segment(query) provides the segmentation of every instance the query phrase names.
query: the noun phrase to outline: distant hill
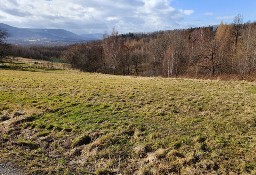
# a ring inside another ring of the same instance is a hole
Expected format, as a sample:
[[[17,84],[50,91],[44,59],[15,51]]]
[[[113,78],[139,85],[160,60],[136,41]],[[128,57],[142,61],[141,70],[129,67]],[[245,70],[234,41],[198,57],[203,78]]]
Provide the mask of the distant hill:
[[[23,28],[19,28],[11,26],[6,24],[0,23],[0,29],[4,30],[8,32],[8,35],[7,42],[12,44],[16,44],[21,45],[19,44],[28,45],[54,45],[56,44],[60,45],[76,43],[81,42],[85,42],[93,40],[98,40],[102,39],[102,34],[90,34],[78,35],[66,30],[62,29],[41,29]]]

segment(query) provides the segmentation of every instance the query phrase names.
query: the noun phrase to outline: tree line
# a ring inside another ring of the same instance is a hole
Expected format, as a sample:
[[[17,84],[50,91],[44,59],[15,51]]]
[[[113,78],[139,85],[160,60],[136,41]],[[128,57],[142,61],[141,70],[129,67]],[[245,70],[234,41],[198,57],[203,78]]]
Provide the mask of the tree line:
[[[126,75],[157,76],[171,77],[172,76],[208,76],[231,75],[238,75],[242,77],[256,73],[256,23],[243,23],[242,16],[238,14],[231,25],[222,23],[217,26],[202,27],[179,30],[164,31],[145,34],[141,33],[137,34],[132,33],[119,35],[117,31],[113,30],[112,34],[107,36],[101,41],[93,42],[85,44],[78,44],[70,46],[67,50],[62,53],[62,58],[68,61],[73,67],[84,71]]]
[[[34,59],[40,60],[55,61],[63,61],[65,60],[61,59],[62,54],[67,48],[68,50],[68,46],[24,46],[16,45],[12,45],[8,47],[9,48],[5,51],[5,55],[11,56],[14,57],[20,57]]]
[[[71,64],[73,68],[77,68],[83,71],[123,75],[156,76],[170,77],[177,76],[189,76],[197,77],[208,76],[237,75],[242,78],[256,74],[256,23],[251,22],[247,23],[243,23],[243,19],[241,15],[237,15],[232,24],[226,24],[222,23],[217,26],[201,27],[178,30],[162,31],[151,33],[137,33],[119,34],[114,28],[110,35],[105,35],[103,40],[74,45],[63,47],[32,47],[30,48],[18,46],[13,46],[9,51],[9,55],[27,57],[31,58],[51,60],[53,58],[60,58]]]
[[[65,60],[61,59],[62,53],[70,47],[66,46],[25,46],[8,44],[7,42],[8,34],[9,36],[8,32],[0,29],[0,62],[3,58],[10,57],[21,57],[35,59],[39,60],[56,61],[63,61]]]

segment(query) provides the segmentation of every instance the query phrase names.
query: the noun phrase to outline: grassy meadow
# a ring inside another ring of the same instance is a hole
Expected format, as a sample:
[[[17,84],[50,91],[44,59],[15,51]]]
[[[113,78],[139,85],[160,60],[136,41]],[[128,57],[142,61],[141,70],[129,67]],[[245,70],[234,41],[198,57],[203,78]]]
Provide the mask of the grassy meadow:
[[[22,167],[27,174],[120,174],[124,175],[135,174],[141,175],[184,174],[256,174],[256,82],[179,79],[130,77],[86,73],[65,69],[50,69],[46,70],[39,67],[30,67],[26,69],[12,69],[12,66],[7,67],[0,69],[0,162],[11,162],[16,165]]]

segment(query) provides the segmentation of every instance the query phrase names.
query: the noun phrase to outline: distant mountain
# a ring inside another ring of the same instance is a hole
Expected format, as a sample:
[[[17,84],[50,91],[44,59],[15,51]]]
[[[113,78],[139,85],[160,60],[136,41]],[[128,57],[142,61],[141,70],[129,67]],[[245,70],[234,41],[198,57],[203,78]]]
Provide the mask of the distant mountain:
[[[68,44],[85,42],[93,40],[98,40],[102,39],[102,33],[100,38],[100,34],[92,34],[78,35],[63,29],[41,29],[23,28],[19,28],[11,26],[6,24],[0,23],[0,30],[5,30],[8,34],[7,42],[12,44],[33,45],[63,45]]]

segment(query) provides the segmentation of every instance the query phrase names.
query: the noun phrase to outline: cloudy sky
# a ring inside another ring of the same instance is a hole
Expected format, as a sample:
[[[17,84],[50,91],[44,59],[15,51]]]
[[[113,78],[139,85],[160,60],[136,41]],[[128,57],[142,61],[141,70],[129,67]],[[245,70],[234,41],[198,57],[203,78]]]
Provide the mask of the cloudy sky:
[[[49,28],[62,28],[79,34],[88,33],[101,33],[110,32],[114,26],[120,33],[135,32],[149,32],[153,31],[192,27],[197,26],[218,24],[222,21],[230,23],[237,14],[242,14],[245,22],[256,20],[256,13],[255,9],[256,5],[256,0],[168,0],[34,0],[0,0],[0,23],[4,23],[18,27]]]

